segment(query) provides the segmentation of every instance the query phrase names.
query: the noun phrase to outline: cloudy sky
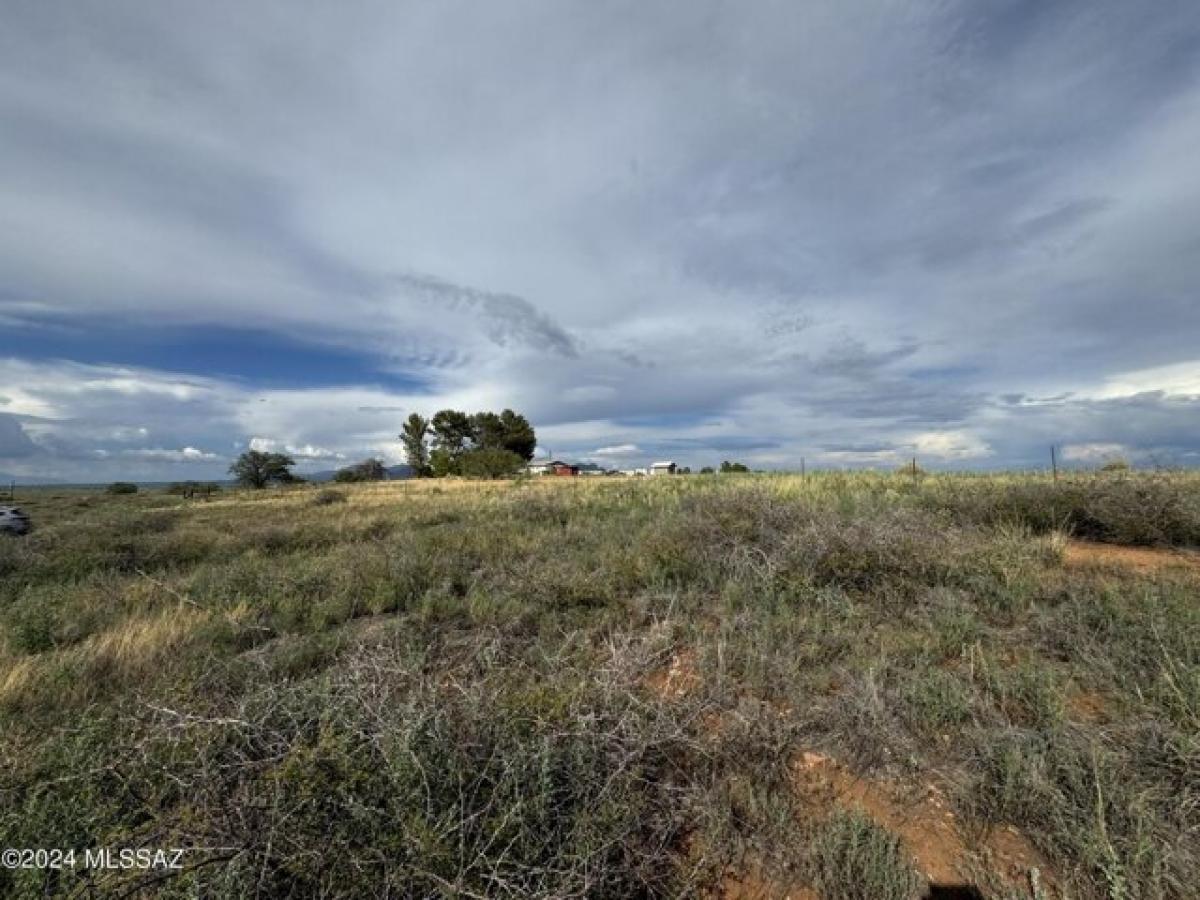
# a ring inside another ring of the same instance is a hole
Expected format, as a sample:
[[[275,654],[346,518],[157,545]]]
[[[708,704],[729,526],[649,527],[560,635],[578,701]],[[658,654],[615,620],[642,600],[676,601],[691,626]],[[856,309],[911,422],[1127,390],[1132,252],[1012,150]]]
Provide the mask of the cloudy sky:
[[[915,454],[929,468],[1045,465],[1052,442],[1079,465],[1119,453],[1147,463],[1200,464],[1200,6],[1193,0],[996,0],[569,2],[119,2],[73,4],[0,0],[0,476],[96,481],[217,477],[246,446],[287,448],[308,471],[376,455],[399,462],[398,427],[410,410],[518,408],[536,424],[543,453],[628,467],[665,457],[696,466],[737,458],[761,467],[892,465]]]

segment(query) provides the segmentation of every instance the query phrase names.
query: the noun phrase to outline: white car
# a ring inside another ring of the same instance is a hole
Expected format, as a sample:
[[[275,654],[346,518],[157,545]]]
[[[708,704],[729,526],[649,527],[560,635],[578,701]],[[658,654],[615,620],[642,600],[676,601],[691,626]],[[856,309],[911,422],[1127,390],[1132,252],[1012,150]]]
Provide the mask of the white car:
[[[5,533],[17,535],[24,535],[28,533],[31,527],[29,518],[20,508],[8,506],[0,506],[0,533]]]

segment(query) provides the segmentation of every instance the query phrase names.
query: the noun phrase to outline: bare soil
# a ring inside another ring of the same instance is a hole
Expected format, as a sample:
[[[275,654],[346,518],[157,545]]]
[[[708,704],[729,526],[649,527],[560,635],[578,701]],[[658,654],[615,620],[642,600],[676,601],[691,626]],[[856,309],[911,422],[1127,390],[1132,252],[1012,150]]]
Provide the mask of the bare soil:
[[[942,790],[932,782],[917,792],[891,781],[860,778],[834,759],[816,752],[803,752],[793,763],[797,791],[805,803],[818,812],[840,807],[857,809],[899,838],[913,860],[914,866],[933,885],[971,884],[982,870],[1006,886],[1017,890],[1029,888],[1031,872],[1036,869],[1044,886],[1054,884],[1047,861],[1018,830],[1012,827],[995,828],[975,842],[968,841]]]
[[[1094,567],[1127,569],[1139,573],[1152,573],[1167,569],[1189,569],[1200,574],[1200,554],[1175,549],[1125,546],[1076,540],[1069,540],[1064,551],[1064,562],[1066,566],[1076,568]]]

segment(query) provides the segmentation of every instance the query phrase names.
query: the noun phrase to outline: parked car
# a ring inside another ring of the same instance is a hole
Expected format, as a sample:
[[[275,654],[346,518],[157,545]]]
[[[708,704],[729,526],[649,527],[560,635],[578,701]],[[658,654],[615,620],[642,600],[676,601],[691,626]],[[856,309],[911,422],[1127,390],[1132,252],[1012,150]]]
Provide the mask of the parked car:
[[[25,535],[30,531],[31,525],[29,518],[20,508],[8,506],[0,506],[0,533],[19,535]]]

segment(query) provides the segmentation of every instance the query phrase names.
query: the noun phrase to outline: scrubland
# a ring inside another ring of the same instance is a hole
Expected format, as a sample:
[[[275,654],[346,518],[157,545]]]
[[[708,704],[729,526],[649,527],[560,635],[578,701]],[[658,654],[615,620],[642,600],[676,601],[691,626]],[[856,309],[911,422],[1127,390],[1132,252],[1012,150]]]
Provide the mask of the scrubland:
[[[896,900],[970,889],[992,898],[1179,898],[1200,896],[1200,593],[1200,476],[1185,474],[939,476],[819,473],[811,475],[415,482],[227,493],[208,500],[44,490],[19,498],[38,526],[28,538],[0,540],[0,846],[186,848],[184,870],[0,870],[0,895],[20,897],[773,897]]]

